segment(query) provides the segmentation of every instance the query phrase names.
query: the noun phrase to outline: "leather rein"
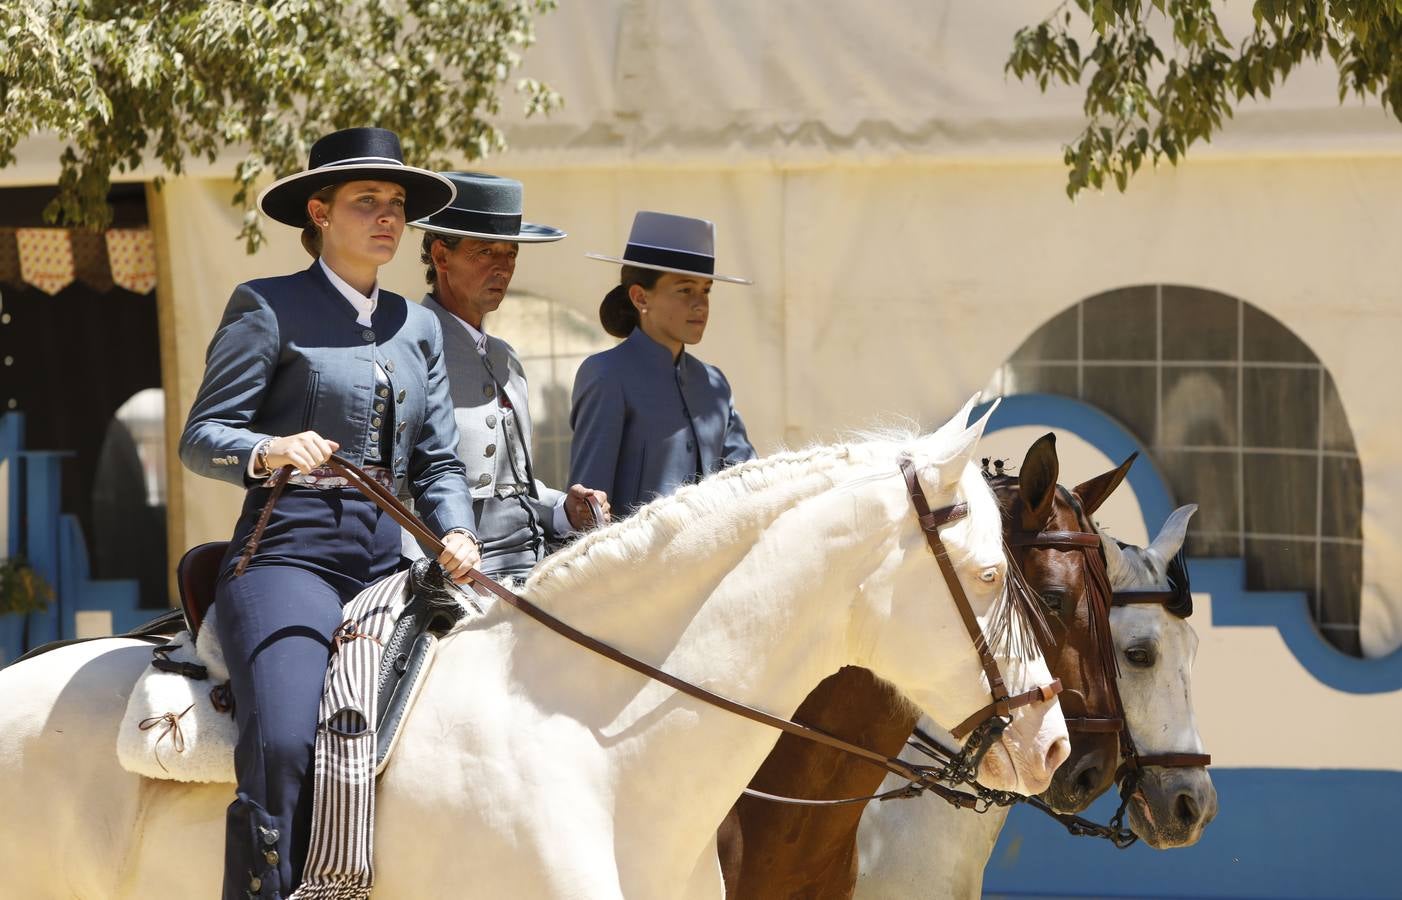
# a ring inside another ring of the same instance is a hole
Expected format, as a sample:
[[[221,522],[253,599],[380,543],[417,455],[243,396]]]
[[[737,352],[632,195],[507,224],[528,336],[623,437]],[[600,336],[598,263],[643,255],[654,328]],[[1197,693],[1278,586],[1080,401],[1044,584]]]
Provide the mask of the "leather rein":
[[[569,640],[679,692],[752,721],[856,757],[907,780],[906,785],[876,796],[835,800],[803,800],[745,791],[761,798],[810,805],[838,805],[913,796],[929,790],[957,806],[975,809],[979,799],[949,788],[940,782],[973,783],[979,762],[1011,721],[1010,713],[1014,708],[1052,698],[1062,689],[1059,681],[1010,697],[995,660],[940,539],[938,529],[969,514],[966,503],[931,511],[910,459],[903,456],[900,466],[927,541],[938,560],[942,572],[987,674],[992,701],[961,723],[952,733],[955,737],[970,735],[963,748],[939,766],[916,765],[896,757],[889,757],[801,724],[740,703],[693,684],[627,654],[571,626],[473,568],[468,571],[467,579],[479,596],[493,596]],[[326,463],[434,553],[435,558],[444,551],[444,544],[388,489],[348,461],[332,455]],[[251,560],[274,505],[293,469],[287,465],[274,474],[272,489],[236,570],[240,574]]]

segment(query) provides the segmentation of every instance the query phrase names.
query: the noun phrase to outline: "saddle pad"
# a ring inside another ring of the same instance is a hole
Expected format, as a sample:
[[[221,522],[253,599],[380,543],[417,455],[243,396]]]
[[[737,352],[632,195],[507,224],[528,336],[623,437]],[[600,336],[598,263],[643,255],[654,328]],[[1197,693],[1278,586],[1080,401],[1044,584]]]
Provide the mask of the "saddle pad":
[[[119,762],[125,770],[153,779],[189,782],[235,784],[234,751],[237,735],[233,715],[216,709],[210,691],[229,680],[217,634],[217,605],[208,613],[193,645],[187,631],[171,637],[167,657],[173,663],[190,663],[206,667],[209,678],[200,681],[179,673],[146,667],[133,690],[119,728],[117,748]],[[380,694],[369,714],[375,717],[375,774],[384,770],[397,740],[399,728],[408,713],[432,661],[437,638],[420,630],[426,622],[415,622],[406,636],[401,628],[412,624],[401,620],[393,636],[408,645],[401,652],[394,639],[384,641],[385,647],[396,651],[383,668],[391,664],[400,676],[387,685],[383,676],[376,679]],[[369,594],[396,596],[396,617],[410,599],[408,589],[413,576],[405,571],[372,586],[346,607],[347,621],[352,621],[354,604]]]
[[[212,676],[198,681],[177,672],[162,671],[150,666],[144,669],[131,694],[117,736],[117,755],[123,769],[152,779],[231,784],[235,782],[233,752],[237,729],[232,716],[215,708],[210,696],[211,688],[224,682]],[[177,645],[168,655],[170,662],[208,665],[196,650],[188,632],[180,632],[166,646]],[[203,634],[213,634],[213,628],[205,628]]]

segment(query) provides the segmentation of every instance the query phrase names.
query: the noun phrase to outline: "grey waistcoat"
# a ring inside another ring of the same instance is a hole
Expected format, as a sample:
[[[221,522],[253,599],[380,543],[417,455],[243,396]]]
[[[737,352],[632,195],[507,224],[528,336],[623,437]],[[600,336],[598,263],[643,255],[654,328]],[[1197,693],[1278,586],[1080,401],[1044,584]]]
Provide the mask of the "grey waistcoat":
[[[473,502],[476,532],[484,542],[484,572],[491,574],[496,555],[510,555],[514,566],[528,548],[531,527],[551,540],[564,537],[554,531],[553,510],[562,493],[532,477],[524,500],[497,496],[518,480],[508,464],[513,454],[522,477],[530,470],[531,418],[527,383],[523,367],[511,346],[496,336],[487,335],[487,355],[492,364],[490,373],[462,322],[429,295],[423,298],[422,307],[437,317],[444,337],[445,359],[458,434],[457,453],[465,467]],[[498,387],[493,375],[502,380],[502,387],[514,411],[515,441],[506,433],[507,425],[497,398]]]

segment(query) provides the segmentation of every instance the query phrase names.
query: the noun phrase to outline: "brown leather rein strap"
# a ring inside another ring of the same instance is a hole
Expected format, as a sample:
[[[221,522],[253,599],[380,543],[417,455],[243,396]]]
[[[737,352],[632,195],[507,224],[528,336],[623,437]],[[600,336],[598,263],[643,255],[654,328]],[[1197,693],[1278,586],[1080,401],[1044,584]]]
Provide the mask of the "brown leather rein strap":
[[[1051,699],[1063,689],[1060,680],[1055,678],[1050,684],[1013,696],[1009,696],[999,668],[938,533],[938,528],[968,514],[968,504],[960,504],[932,512],[922,488],[912,458],[902,455],[900,465],[909,495],[930,548],[937,560],[961,618],[978,654],[988,681],[992,702],[970,716],[949,733],[955,738],[962,739],[979,725],[996,715],[1007,716],[1017,707]]]
[[[1018,532],[1009,537],[1009,543],[1015,546],[1044,547],[1054,547],[1066,549],[1101,549],[1101,540],[1099,534],[1087,532],[1053,531],[1044,531],[1040,532]]]
[[[474,568],[467,575],[475,587],[491,593],[509,605],[566,638],[632,670],[692,697],[748,719],[855,756],[915,783],[923,785],[933,783],[922,768],[893,757],[888,757],[805,726],[756,709],[701,688],[631,656],[565,623],[529,601],[503,587]],[[328,463],[377,504],[437,556],[443,552],[444,544],[391,493],[352,464],[333,456]]]

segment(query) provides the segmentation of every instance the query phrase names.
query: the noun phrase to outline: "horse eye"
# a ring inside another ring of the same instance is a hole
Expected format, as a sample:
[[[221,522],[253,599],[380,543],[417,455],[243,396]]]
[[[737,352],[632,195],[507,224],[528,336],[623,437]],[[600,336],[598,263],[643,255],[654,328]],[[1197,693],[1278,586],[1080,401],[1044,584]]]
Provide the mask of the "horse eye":
[[[979,578],[982,582],[991,584],[997,581],[999,577],[999,573],[997,567],[991,567],[984,570],[980,573]]]
[[[1142,645],[1127,648],[1123,653],[1128,662],[1137,667],[1146,668],[1152,666],[1155,660],[1155,655],[1152,648]]]
[[[1063,611],[1065,604],[1065,596],[1064,592],[1058,591],[1040,592],[1039,595],[1043,602],[1050,610],[1059,614]]]

